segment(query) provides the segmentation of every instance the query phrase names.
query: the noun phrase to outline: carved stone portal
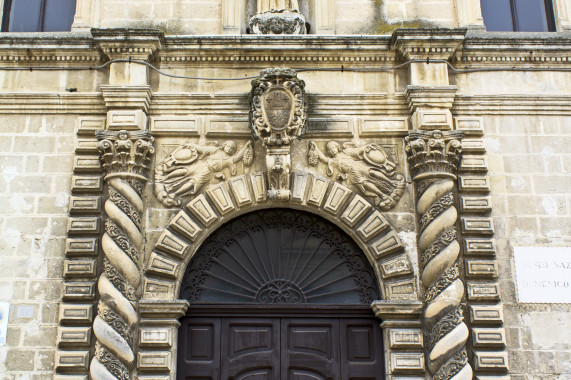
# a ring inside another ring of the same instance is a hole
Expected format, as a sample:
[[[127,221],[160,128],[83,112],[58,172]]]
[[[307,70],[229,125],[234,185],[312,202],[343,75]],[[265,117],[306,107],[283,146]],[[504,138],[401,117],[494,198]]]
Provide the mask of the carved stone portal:
[[[286,200],[290,198],[290,171],[291,167],[290,146],[291,141],[301,137],[305,132],[307,121],[307,98],[305,92],[305,82],[297,78],[296,71],[286,68],[274,68],[261,71],[260,78],[252,81],[252,89],[250,95],[250,126],[254,139],[262,138],[263,143],[266,147],[266,162],[269,186],[268,195],[269,199]]]
[[[250,140],[238,151],[235,141],[226,141],[220,147],[216,144],[202,145],[190,143],[178,146],[168,155],[164,161],[156,165],[155,172],[155,184],[154,188],[155,194],[161,203],[168,207],[180,205],[182,197],[195,194],[206,184],[215,178],[225,180],[224,169],[229,168],[231,175],[237,175],[236,165],[241,159],[246,167],[253,162],[253,151]]]
[[[373,198],[374,204],[384,211],[391,209],[398,201],[402,195],[406,184],[403,176],[395,172],[396,164],[391,161],[385,151],[380,145],[372,143],[360,145],[349,142],[342,145],[335,141],[330,141],[326,144],[327,156],[319,150],[315,142],[311,140],[308,155],[308,161],[311,166],[317,166],[319,161],[327,164],[327,175],[332,176],[335,169],[338,174],[336,179],[340,181],[346,181],[357,188],[364,195]]]

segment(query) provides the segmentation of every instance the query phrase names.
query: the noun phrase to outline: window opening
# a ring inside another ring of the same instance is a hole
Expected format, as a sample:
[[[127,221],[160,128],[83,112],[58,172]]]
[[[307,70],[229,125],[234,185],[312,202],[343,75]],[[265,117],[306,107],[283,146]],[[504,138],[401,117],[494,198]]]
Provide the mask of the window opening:
[[[481,4],[482,14],[487,31],[509,31],[532,32],[551,32],[555,31],[555,23],[552,0],[481,0]]]
[[[4,5],[2,23],[2,32],[41,32],[70,31],[74,18],[76,7],[76,0],[5,0]]]

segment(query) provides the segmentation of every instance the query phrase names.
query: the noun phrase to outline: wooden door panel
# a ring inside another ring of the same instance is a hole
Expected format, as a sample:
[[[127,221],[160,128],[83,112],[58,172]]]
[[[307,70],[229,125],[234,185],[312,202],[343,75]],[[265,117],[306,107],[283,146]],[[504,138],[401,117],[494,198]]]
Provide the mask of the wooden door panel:
[[[345,380],[359,379],[360,380],[369,380],[384,379],[384,366],[381,331],[378,321],[371,319],[340,319],[341,345],[341,358],[340,362],[341,374],[341,378]]]
[[[297,379],[301,380],[320,379],[339,379],[339,327],[338,320],[326,318],[282,318],[281,327],[282,344],[281,349],[281,367],[289,380]]]
[[[222,322],[220,351],[223,359],[221,375],[221,379],[251,380],[279,380],[280,368],[279,348],[280,344],[280,326],[279,319],[273,318],[225,318]]]
[[[218,380],[220,376],[220,354],[219,347],[221,318],[191,318],[183,320],[179,332],[178,369],[178,379],[191,380]]]

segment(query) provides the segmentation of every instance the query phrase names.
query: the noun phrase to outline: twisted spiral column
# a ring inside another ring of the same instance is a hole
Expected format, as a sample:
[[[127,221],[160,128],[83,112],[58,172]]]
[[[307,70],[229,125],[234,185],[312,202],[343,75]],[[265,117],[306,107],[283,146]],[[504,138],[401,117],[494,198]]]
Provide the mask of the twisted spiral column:
[[[150,156],[153,152],[152,138],[148,132],[98,132],[100,141],[98,145],[101,155],[102,166],[106,173],[107,194],[108,198],[105,203],[105,231],[100,243],[104,254],[103,263],[104,271],[100,276],[97,284],[100,297],[97,315],[93,323],[93,330],[96,338],[95,353],[90,366],[91,378],[97,380],[126,380],[134,378],[132,371],[135,364],[135,350],[138,321],[136,308],[139,294],[141,259],[143,247],[143,236],[141,228],[141,217],[144,205],[142,197]]]
[[[425,290],[424,327],[427,334],[427,366],[434,380],[457,380],[472,379],[473,372],[468,362],[466,347],[469,331],[464,319],[464,314],[461,304],[464,292],[464,285],[459,275],[459,267],[460,245],[457,239],[457,212],[454,193],[457,166],[461,150],[460,140],[463,134],[456,132],[429,132],[413,131],[406,139],[406,150],[411,172],[417,191],[416,211],[420,221],[420,231],[418,245],[420,254],[421,280]]]

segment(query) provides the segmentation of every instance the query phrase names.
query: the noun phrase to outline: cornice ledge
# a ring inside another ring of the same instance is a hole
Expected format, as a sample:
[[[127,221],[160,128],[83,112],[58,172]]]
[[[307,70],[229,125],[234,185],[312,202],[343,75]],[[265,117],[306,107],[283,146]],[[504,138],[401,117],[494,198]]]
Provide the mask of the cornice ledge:
[[[186,300],[167,301],[141,300],[138,305],[139,314],[143,320],[162,319],[177,319],[184,315],[189,306],[189,302]]]
[[[370,305],[375,315],[375,316],[383,320],[406,319],[418,319],[422,313],[423,303],[420,301],[386,301],[375,301]]]
[[[453,104],[455,96],[459,88],[455,85],[435,86],[409,85],[406,89],[405,93],[410,108],[414,113],[419,107],[451,108]]]
[[[165,41],[163,32],[155,29],[139,29],[117,28],[104,29],[92,28],[91,33],[95,42],[110,59],[123,59],[130,58],[138,60],[146,60],[163,46]]]
[[[468,29],[462,28],[454,29],[438,28],[430,29],[426,28],[412,29],[405,29],[401,28],[395,30],[391,37],[390,47],[396,50],[404,57],[409,60],[420,59],[439,59],[448,60],[462,44]]]
[[[129,108],[142,109],[147,112],[151,102],[152,95],[152,91],[151,87],[147,85],[139,86],[128,86],[106,85],[101,85],[100,88],[107,107],[112,108]]]

